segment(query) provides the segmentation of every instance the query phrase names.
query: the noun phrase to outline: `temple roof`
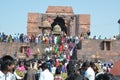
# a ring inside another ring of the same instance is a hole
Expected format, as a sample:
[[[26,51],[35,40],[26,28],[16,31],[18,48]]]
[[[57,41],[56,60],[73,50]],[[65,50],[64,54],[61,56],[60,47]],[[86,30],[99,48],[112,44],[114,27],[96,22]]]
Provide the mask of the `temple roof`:
[[[73,11],[72,7],[68,6],[49,6],[47,9],[46,13],[73,13]]]

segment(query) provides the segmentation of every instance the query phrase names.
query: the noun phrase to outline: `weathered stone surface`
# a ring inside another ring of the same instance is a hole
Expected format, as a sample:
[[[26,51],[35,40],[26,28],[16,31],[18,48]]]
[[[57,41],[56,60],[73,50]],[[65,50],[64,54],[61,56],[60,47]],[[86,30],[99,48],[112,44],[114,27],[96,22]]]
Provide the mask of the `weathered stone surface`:
[[[104,40],[83,40],[82,43],[81,47],[82,45],[82,49],[78,50],[78,51],[77,55],[78,59],[84,59],[82,58],[87,59],[92,59],[92,58],[96,59],[94,58],[98,59],[102,59],[104,61],[113,61],[113,62],[119,59],[120,53],[120,46],[119,48],[120,44],[120,41],[118,40],[113,40],[111,41],[112,45],[112,46],[111,50],[103,50],[101,45],[103,41]]]
[[[26,58],[26,54],[24,54],[20,51],[21,47],[21,46],[25,45],[23,46],[30,46],[31,51],[31,55],[30,58],[32,58],[34,54],[38,53],[38,48],[40,51],[39,56],[39,58],[41,54],[46,53],[44,51],[46,50],[44,50],[47,45],[43,44],[39,45],[35,45],[34,43],[29,44],[27,43],[8,43],[0,42],[0,57],[2,57],[4,55],[9,55],[14,56],[14,54],[16,51],[18,56],[16,57],[21,58],[23,57]]]
[[[86,32],[90,31],[90,25],[87,25],[83,24],[78,26],[80,26],[79,32],[80,31],[82,33],[88,33]]]
[[[64,6],[49,6],[46,12],[47,13],[73,13],[73,11],[72,7]]]
[[[88,33],[86,32],[90,31],[90,15],[86,14],[80,14],[79,17],[79,21],[80,31],[83,33]]]
[[[90,23],[90,15],[88,14],[80,14],[79,17],[79,22],[82,26],[83,24],[86,25],[84,24],[89,25]]]
[[[29,13],[28,16],[27,31],[27,34],[30,35],[35,35],[39,34],[39,14],[37,13]]]
[[[40,13],[28,13],[28,22],[33,22],[31,23],[35,22],[38,22],[39,14]]]

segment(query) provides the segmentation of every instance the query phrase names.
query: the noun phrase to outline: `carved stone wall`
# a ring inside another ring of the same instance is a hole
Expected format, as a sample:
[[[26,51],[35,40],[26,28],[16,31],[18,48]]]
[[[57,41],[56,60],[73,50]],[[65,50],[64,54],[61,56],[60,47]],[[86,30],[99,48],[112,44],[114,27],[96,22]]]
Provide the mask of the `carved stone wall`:
[[[59,17],[63,19],[65,23],[65,25],[67,28],[67,35],[70,36],[81,35],[81,33],[88,33],[86,32],[90,31],[90,15],[88,14],[77,14],[79,15],[74,14],[72,9],[71,7],[59,6],[51,6],[47,9],[46,13],[42,14],[38,13],[29,13],[28,15],[27,30],[27,34],[30,35],[35,35],[42,34],[42,29],[38,28],[41,27],[42,27],[43,23],[42,25],[43,21],[48,20],[51,25],[57,17]]]

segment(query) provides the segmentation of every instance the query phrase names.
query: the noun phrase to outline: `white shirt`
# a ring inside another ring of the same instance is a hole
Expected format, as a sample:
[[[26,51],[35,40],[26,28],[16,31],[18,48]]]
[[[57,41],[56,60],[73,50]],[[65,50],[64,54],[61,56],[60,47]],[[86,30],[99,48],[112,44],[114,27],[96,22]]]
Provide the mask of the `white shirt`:
[[[52,51],[52,46],[48,49],[51,51]]]
[[[57,68],[53,66],[52,69],[52,74],[55,74],[56,69]]]
[[[45,50],[45,52],[49,52],[50,51],[49,47],[46,47]]]
[[[45,70],[42,72],[41,72],[39,80],[54,80],[53,74],[48,71],[50,70],[47,69]]]
[[[17,79],[13,78],[14,76],[15,75],[9,72],[5,75],[1,70],[0,72],[0,80],[5,80],[5,76],[6,76],[6,80],[15,80]]]
[[[89,79],[90,80],[95,80],[95,74],[94,70],[90,67],[86,70],[85,75],[85,77]]]
[[[16,79],[15,75],[10,72],[8,72],[7,75],[7,80],[16,80]]]
[[[5,75],[1,70],[0,73],[0,80],[5,80]]]

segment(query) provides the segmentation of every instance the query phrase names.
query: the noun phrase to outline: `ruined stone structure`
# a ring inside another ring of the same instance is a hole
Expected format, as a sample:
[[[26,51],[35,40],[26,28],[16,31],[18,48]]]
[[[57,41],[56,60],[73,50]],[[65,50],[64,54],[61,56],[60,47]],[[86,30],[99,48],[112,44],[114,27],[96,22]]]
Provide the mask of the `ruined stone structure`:
[[[44,33],[42,34],[48,34],[52,32],[53,34],[57,32],[65,32],[66,34],[71,36],[85,34],[89,31],[90,31],[90,15],[88,14],[78,14],[80,15],[74,14],[74,13],[71,7],[57,6],[49,6],[46,12],[47,13],[41,14],[43,13],[29,13],[28,15],[27,32],[28,35],[36,35]],[[86,39],[82,40],[78,46],[80,47],[76,50],[77,52],[76,57],[79,59],[90,60],[100,59],[106,61],[113,61],[113,62],[118,60],[120,56],[120,41],[118,40],[99,40]],[[39,49],[41,54],[45,53],[44,52],[44,50],[47,45],[43,44],[39,45],[35,45],[23,43],[6,43],[0,42],[0,57],[6,54],[12,55],[12,57],[14,53],[17,52],[19,53],[18,57],[22,56],[26,56],[24,54],[26,50],[24,50],[28,47],[32,48],[31,49],[31,54],[38,53],[38,50],[36,49]]]
[[[74,14],[72,7],[62,6],[49,6],[46,12],[47,13],[29,13],[28,15],[27,30],[27,34],[30,35],[46,34],[48,34],[52,32],[54,27],[57,25],[59,25],[61,28],[62,32],[67,34],[69,36],[73,36],[78,35],[85,34],[90,31],[90,15],[88,14]]]

